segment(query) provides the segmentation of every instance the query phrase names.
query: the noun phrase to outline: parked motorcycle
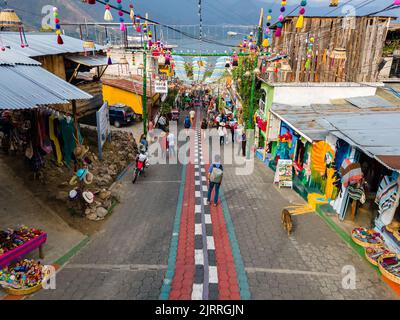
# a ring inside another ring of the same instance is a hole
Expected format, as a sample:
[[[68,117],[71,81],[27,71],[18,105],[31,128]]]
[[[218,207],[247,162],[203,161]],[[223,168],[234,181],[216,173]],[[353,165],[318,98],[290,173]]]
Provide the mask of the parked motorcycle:
[[[145,173],[145,169],[149,167],[150,163],[149,162],[148,156],[146,148],[145,149],[143,145],[143,148],[139,148],[139,153],[136,158],[136,165],[134,170],[132,183],[134,184],[139,176],[140,175]]]

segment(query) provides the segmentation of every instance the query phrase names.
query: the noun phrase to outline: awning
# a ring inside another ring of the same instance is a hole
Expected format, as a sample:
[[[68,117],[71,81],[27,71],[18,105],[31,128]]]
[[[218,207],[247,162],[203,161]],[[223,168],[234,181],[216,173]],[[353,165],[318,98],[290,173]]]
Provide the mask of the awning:
[[[73,55],[65,57],[67,58],[67,59],[76,63],[90,67],[97,67],[104,66],[108,65],[108,59],[106,56],[96,55],[82,56],[84,55]],[[116,63],[112,62],[114,63],[112,64],[118,64]]]
[[[0,67],[0,109],[22,109],[35,108],[40,105],[59,104],[66,104],[73,100],[90,100],[92,96],[65,81],[44,69],[38,66],[17,65],[13,66],[8,66],[4,65]]]

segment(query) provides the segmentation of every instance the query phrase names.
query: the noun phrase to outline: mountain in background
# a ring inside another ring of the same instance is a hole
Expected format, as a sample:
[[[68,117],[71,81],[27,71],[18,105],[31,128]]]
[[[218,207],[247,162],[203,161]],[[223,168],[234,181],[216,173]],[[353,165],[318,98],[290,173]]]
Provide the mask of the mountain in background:
[[[86,18],[89,21],[103,21],[104,7],[102,4],[88,5],[79,0],[7,0],[8,7],[15,9],[26,25],[39,29],[43,16],[42,9],[46,4],[59,7],[60,18],[62,22],[84,22]],[[208,25],[228,24],[235,25],[254,25],[258,23],[259,14],[262,7],[266,10],[272,7],[274,19],[279,15],[279,1],[265,0],[202,0],[203,6],[203,24]],[[174,25],[182,24],[195,25],[199,24],[198,9],[198,0],[134,0],[135,9],[137,13],[143,15],[148,12],[150,18],[165,24]],[[310,0],[306,10],[306,15],[324,15],[333,9],[328,6],[329,1]],[[393,0],[379,0],[361,8],[357,11],[357,15],[369,13],[375,10],[383,8],[393,2]],[[299,0],[288,1],[286,14],[298,6]],[[385,13],[394,16],[399,16],[399,9]],[[128,6],[131,0],[122,0],[125,9],[129,10]],[[366,1],[356,0],[352,2],[357,6],[361,3],[361,5]],[[112,10],[115,21],[119,21],[116,11]],[[341,8],[332,14],[341,14]],[[4,5],[5,0],[0,0],[0,5]],[[110,4],[116,4],[116,0],[111,0]],[[297,14],[297,9],[292,14]]]

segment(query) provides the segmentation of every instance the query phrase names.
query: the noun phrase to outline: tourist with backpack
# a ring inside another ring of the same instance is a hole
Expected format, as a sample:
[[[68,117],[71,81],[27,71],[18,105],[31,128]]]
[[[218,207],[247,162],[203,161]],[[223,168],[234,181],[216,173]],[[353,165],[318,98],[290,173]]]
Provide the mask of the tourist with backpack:
[[[191,125],[191,121],[189,117],[190,116],[186,116],[185,120],[184,121],[184,127],[186,131],[186,136],[189,136],[189,132],[188,130],[190,129]]]
[[[211,199],[211,195],[214,188],[215,186],[214,201],[214,206],[217,206],[218,203],[219,191],[222,182],[223,174],[223,167],[221,163],[220,162],[220,156],[216,155],[214,159],[214,162],[210,165],[208,175],[209,184],[207,201],[209,205]]]

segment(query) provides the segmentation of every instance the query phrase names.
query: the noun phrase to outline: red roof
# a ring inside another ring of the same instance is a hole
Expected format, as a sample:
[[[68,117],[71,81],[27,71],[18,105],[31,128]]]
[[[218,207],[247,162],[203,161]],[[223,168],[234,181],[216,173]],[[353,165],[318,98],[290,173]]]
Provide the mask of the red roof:
[[[111,86],[119,89],[134,93],[139,95],[143,95],[143,85],[141,76],[139,80],[139,77],[135,77],[134,80],[120,79],[103,79],[102,82],[105,85]],[[147,92],[147,96],[152,97],[156,95],[150,88],[150,84],[148,81]]]

